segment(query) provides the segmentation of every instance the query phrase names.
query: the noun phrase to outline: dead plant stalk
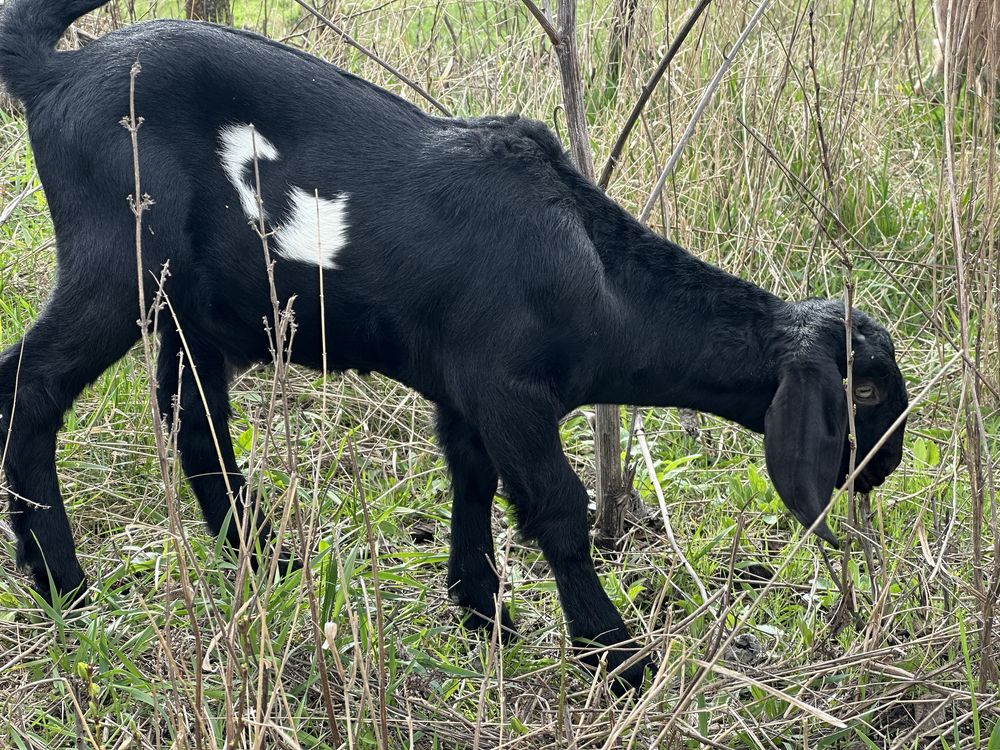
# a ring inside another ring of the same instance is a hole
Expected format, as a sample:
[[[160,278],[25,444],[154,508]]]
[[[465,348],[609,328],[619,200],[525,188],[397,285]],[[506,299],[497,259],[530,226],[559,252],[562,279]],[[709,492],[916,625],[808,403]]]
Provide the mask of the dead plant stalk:
[[[167,443],[156,395],[157,385],[150,328],[151,324],[150,309],[146,304],[144,264],[142,254],[142,237],[143,215],[153,204],[152,197],[142,192],[138,140],[138,133],[143,121],[141,117],[137,117],[135,96],[136,80],[141,71],[141,64],[137,61],[131,66],[129,88],[129,115],[121,122],[130,135],[133,167],[134,191],[129,200],[135,219],[135,244],[139,314],[138,324],[140,328],[148,385],[148,393],[158,465],[163,483],[170,527],[175,539],[182,598],[191,621],[195,645],[195,680],[192,706],[195,717],[194,731],[196,750],[202,750],[206,736],[210,737],[203,705],[203,684],[200,666],[204,658],[200,631],[195,614],[193,591],[185,560],[184,549],[184,534],[171,481]]]

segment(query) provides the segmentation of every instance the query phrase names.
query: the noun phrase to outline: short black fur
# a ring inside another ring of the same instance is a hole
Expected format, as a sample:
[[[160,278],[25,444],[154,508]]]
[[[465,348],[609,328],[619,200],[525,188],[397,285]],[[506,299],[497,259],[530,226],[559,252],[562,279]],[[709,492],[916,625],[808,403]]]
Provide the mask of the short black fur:
[[[102,0],[8,0],[0,16],[0,75],[26,106],[30,137],[57,234],[58,281],[46,308],[22,340],[0,355],[0,441],[21,565],[30,570],[43,590],[72,591],[84,583],[58,486],[53,452],[63,413],[83,389],[126,352],[138,338],[131,143],[119,121],[129,112],[130,67],[141,61],[136,93],[142,185],[155,201],[144,218],[142,247],[148,299],[164,264],[169,263],[168,294],[189,348],[185,359],[175,329],[163,330],[159,369],[160,409],[169,417],[179,411],[179,453],[212,530],[220,532],[234,491],[241,509],[244,480],[236,464],[227,427],[229,377],[234,370],[271,357],[262,319],[274,323],[261,244],[219,162],[219,132],[228,125],[250,123],[277,148],[281,159],[260,162],[261,192],[274,224],[288,218],[291,183],[330,199],[348,194],[348,242],[338,257],[338,269],[323,272],[329,368],[381,372],[419,391],[438,405],[438,432],[455,485],[448,584],[453,598],[469,610],[469,624],[514,626],[505,610],[495,610],[499,592],[490,524],[490,506],[501,477],[525,535],[537,540],[551,567],[574,641],[609,645],[608,663],[615,668],[636,652],[623,622],[600,585],[591,560],[584,487],[563,456],[557,422],[575,406],[597,402],[689,407],[719,415],[765,434],[767,465],[784,502],[805,525],[816,521],[846,469],[846,360],[842,305],[832,301],[789,303],[701,261],[643,227],[577,172],[547,127],[518,117],[441,119],[325,62],[255,35],[206,24],[152,21],[115,32],[78,51],[57,54],[51,49],[68,24]],[[906,392],[888,333],[861,312],[854,312],[855,382],[867,385],[857,410],[859,456],[864,456],[907,406]],[[317,265],[278,259],[274,273],[282,306],[295,296],[294,361],[316,368],[323,364]],[[901,460],[903,429],[894,433],[856,481],[861,490],[879,485]],[[623,670],[624,685],[640,686],[648,661]],[[191,365],[197,366],[205,401],[197,396]],[[225,472],[221,474],[211,427],[219,438]],[[835,542],[824,522],[817,532]]]

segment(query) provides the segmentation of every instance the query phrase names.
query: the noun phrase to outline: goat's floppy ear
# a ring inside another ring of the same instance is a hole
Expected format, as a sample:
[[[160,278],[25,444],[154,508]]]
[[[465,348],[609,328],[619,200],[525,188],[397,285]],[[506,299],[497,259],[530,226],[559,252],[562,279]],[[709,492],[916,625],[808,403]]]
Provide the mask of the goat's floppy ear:
[[[806,368],[790,367],[785,373],[765,417],[765,454],[768,471],[779,496],[794,516],[807,528],[822,514],[838,482],[847,431],[846,397],[836,366],[831,363],[829,368]],[[816,534],[834,546],[839,546],[839,541],[823,520],[815,527]]]

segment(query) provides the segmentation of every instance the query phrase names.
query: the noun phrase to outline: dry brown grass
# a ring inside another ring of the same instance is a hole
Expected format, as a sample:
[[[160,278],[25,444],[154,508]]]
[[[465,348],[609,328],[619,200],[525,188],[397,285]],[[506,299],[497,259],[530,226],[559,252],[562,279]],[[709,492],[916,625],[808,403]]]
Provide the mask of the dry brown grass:
[[[843,293],[842,251],[851,256],[857,303],[893,329],[912,396],[922,394],[911,418],[904,466],[860,514],[853,551],[830,562],[789,523],[763,477],[760,441],[731,425],[702,416],[700,436],[690,437],[672,412],[650,411],[642,419],[652,474],[637,445],[638,489],[652,511],[629,529],[624,551],[599,560],[607,588],[663,666],[640,701],[617,704],[568,658],[554,589],[540,555],[520,543],[501,507],[495,514],[499,561],[524,637],[506,649],[461,632],[443,591],[448,518],[446,474],[431,439],[429,407],[406,389],[384,380],[260,368],[241,377],[234,388],[238,454],[299,547],[315,551],[311,580],[256,577],[205,536],[171,450],[162,478],[151,433],[143,356],[130,355],[82,398],[62,432],[59,467],[84,565],[99,591],[97,606],[72,617],[40,612],[9,558],[0,571],[0,746],[23,748],[277,748],[333,746],[334,730],[344,747],[614,748],[960,748],[1000,747],[994,611],[1000,580],[996,515],[1000,272],[996,245],[997,101],[945,86],[941,103],[911,93],[928,66],[930,6],[832,1],[775,4],[734,62],[651,216],[652,224],[701,256],[789,298]],[[540,28],[518,2],[352,1],[322,4],[322,12],[461,116],[518,110],[564,130],[555,58]],[[609,192],[637,213],[708,82],[756,4],[714,2],[648,105]],[[51,285],[51,233],[20,119],[4,114],[0,123],[0,340],[6,346],[27,326]],[[582,3],[579,32],[595,161],[599,168],[638,92],[682,21],[685,3],[641,0],[620,87],[605,86],[612,3]],[[420,98],[291,2],[235,2],[237,22],[302,47],[418,102]],[[177,4],[150,3],[100,12],[80,25],[92,35],[145,15],[179,14]],[[592,482],[591,435],[583,414],[564,422],[564,440],[576,466]],[[680,555],[665,541],[657,484]],[[179,514],[165,509],[166,488],[179,492]]]

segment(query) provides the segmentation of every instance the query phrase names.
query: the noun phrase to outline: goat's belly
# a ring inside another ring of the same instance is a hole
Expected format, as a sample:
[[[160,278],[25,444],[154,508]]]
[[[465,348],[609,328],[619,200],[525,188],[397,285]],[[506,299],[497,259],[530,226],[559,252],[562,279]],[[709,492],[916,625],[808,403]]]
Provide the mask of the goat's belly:
[[[350,271],[323,271],[319,266],[277,258],[268,273],[263,261],[226,283],[212,283],[210,293],[201,296],[195,314],[188,316],[234,364],[243,366],[256,362],[267,362],[273,358],[275,334],[281,334],[284,356],[294,362],[314,369],[376,371],[395,377],[405,356],[400,337],[386,315],[350,282]]]

